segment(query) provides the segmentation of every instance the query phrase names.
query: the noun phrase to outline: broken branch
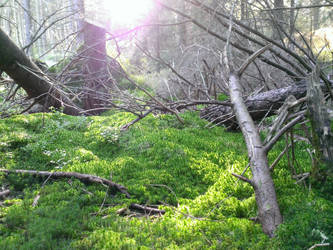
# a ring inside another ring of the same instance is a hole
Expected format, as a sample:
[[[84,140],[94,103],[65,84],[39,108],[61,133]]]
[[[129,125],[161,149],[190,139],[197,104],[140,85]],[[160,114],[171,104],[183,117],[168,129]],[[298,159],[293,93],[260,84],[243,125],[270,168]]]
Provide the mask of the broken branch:
[[[148,215],[153,214],[165,214],[165,210],[161,210],[156,208],[154,208],[147,206],[141,205],[134,203],[132,203],[129,207],[129,209],[133,209],[142,211],[146,214]]]
[[[249,179],[241,175],[235,174],[237,173],[232,173],[233,176],[243,181],[249,183],[252,187],[253,185],[253,184],[252,180]]]
[[[130,194],[127,192],[127,188],[121,185],[104,178],[92,175],[87,174],[83,174],[75,172],[50,172],[46,171],[24,170],[16,170],[0,169],[0,172],[9,173],[23,174],[27,174],[47,177],[51,176],[54,178],[71,178],[73,177],[79,179],[80,181],[92,183],[97,183],[105,185],[117,190],[122,193],[126,195],[127,198],[130,198]]]

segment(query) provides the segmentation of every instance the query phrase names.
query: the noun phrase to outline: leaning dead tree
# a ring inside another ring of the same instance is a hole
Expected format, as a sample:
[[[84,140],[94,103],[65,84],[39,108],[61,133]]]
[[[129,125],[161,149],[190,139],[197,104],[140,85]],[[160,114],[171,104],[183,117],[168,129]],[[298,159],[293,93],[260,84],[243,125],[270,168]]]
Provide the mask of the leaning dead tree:
[[[241,68],[240,70],[235,70],[230,60],[231,58],[231,53],[226,53],[225,62],[229,72],[229,90],[234,112],[238,123],[240,127],[246,143],[250,164],[251,171],[253,176],[251,180],[235,174],[233,175],[248,183],[253,187],[255,194],[256,201],[258,209],[258,218],[262,226],[264,232],[272,238],[276,229],[282,222],[282,218],[277,201],[273,180],[271,176],[267,157],[267,153],[260,137],[259,131],[252,118],[244,102],[243,97],[242,88],[240,84],[240,79],[243,72],[248,65],[257,57],[270,47],[267,46],[260,50],[247,60]],[[227,42],[226,49],[229,50]]]
[[[306,119],[307,110],[306,103],[306,95],[308,90],[313,88],[308,83],[308,77],[313,73],[313,66],[318,64],[316,56],[311,52],[311,47],[303,36],[303,44],[299,43],[281,27],[274,27],[279,30],[280,40],[270,37],[247,23],[240,21],[227,10],[209,6],[201,1],[191,0],[184,0],[201,13],[208,14],[220,27],[223,32],[219,31],[212,25],[196,18],[189,14],[168,5],[166,1],[159,1],[164,8],[177,14],[208,35],[227,48],[225,53],[221,57],[226,60],[220,70],[219,75],[225,83],[221,91],[230,97],[230,101],[216,101],[216,95],[211,95],[209,87],[204,84],[200,87],[194,82],[200,78],[193,77],[190,81],[188,76],[182,75],[177,69],[166,62],[164,63],[179,79],[180,83],[198,94],[184,94],[188,101],[178,101],[178,110],[197,104],[207,104],[207,108],[202,111],[202,117],[209,118],[211,121],[233,127],[239,126],[244,136],[248,151],[250,169],[253,175],[252,179],[245,178],[243,175],[233,174],[238,178],[250,184],[254,189],[258,210],[258,218],[265,233],[272,237],[278,225],[282,223],[282,216],[279,209],[273,181],[270,173],[284,154],[289,150],[289,144],[270,167],[267,159],[267,155],[279,138],[294,126]],[[258,75],[264,75],[257,63],[264,65],[286,76],[291,83],[281,89],[281,85],[274,89],[260,93],[266,86],[262,85],[256,89],[246,88],[246,69],[252,67],[257,68]],[[327,99],[332,99],[333,95],[330,81],[324,71],[318,66],[316,85],[325,90],[325,94],[321,99],[325,104]],[[273,114],[278,114],[266,140],[262,141],[259,134],[259,130],[254,120],[262,119]],[[328,149],[332,149],[331,143],[325,143],[325,149],[321,151],[329,158]],[[320,140],[324,142],[324,134],[332,135],[326,131],[318,129]],[[198,73],[204,83],[208,82],[199,68]],[[318,113],[323,114],[317,103],[316,108],[311,108]],[[325,128],[329,130],[328,120],[319,119],[325,123]],[[285,38],[293,45],[292,49],[285,44]],[[271,14],[272,23],[278,23],[275,16]],[[247,41],[249,46],[243,46],[242,41]],[[177,107],[177,102],[170,104],[171,107]],[[205,67],[209,69],[209,65],[204,62]],[[317,89],[310,93],[319,93]],[[216,53],[221,54],[218,47]],[[256,93],[249,96],[250,92]],[[161,57],[156,59],[162,61]]]
[[[25,90],[29,98],[33,98],[37,102],[47,107],[54,106],[52,107],[59,108],[63,107],[63,112],[72,115],[79,115],[81,110],[71,101],[61,89],[57,88],[55,84],[27,57],[20,48],[16,46],[14,42],[0,29],[0,70],[4,72],[13,79],[17,85]]]
[[[267,99],[263,103],[262,97],[271,95],[272,99],[276,99],[274,96],[281,94],[281,98],[277,101],[282,105],[283,101],[288,95],[284,94],[289,92],[298,97],[304,96],[306,92],[306,86],[303,81],[312,71],[313,67],[317,62],[316,57],[312,52],[309,45],[304,37],[302,37],[304,46],[292,37],[280,26],[279,30],[299,52],[298,53],[286,46],[284,41],[274,40],[261,32],[242,22],[231,16],[234,25],[231,30],[235,35],[249,41],[252,45],[256,45],[262,47],[267,43],[271,43],[273,45],[265,55],[261,55],[257,58],[262,62],[275,68],[289,76],[291,80],[297,83],[301,82],[300,86],[294,86],[287,89],[275,90],[271,92],[264,93],[257,96],[251,96],[248,100],[248,106],[254,119],[259,119],[263,117],[261,114],[265,112],[272,113],[270,109],[279,108],[277,103],[275,106],[267,105]],[[206,13],[211,15],[221,26],[228,27],[228,22],[229,14],[221,12],[195,0],[186,0]],[[207,115],[213,118],[211,120],[221,123],[224,119],[229,126],[232,119],[228,116],[230,109],[227,107],[216,107],[209,107],[203,111],[203,115]],[[167,6],[169,9],[192,20],[195,25],[203,29],[206,29],[209,34],[218,39],[225,42],[227,38],[221,34],[215,32],[208,27],[187,15]],[[322,69],[319,69],[318,75],[320,80],[332,98],[332,94],[331,83]],[[251,55],[254,51],[238,44],[230,40],[230,45],[238,51]],[[257,112],[253,112],[256,108]]]

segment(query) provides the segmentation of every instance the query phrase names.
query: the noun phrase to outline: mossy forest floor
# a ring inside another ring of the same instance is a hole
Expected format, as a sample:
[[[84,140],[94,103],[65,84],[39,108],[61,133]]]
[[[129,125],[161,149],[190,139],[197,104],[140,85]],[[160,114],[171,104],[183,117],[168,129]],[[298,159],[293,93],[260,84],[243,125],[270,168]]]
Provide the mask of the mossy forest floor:
[[[72,171],[100,176],[126,186],[133,198],[129,199],[99,184],[86,184],[74,179],[55,180],[15,174],[0,174],[0,187],[11,189],[11,195],[5,199],[0,198],[0,249],[276,249],[306,249],[318,243],[333,243],[333,212],[332,191],[326,186],[309,188],[309,182],[294,184],[286,156],[280,161],[273,174],[281,211],[285,222],[279,228],[274,239],[270,239],[262,233],[260,225],[248,219],[256,216],[256,206],[253,191],[249,185],[234,178],[231,173],[241,173],[247,165],[247,154],[242,135],[238,133],[228,133],[222,127],[205,128],[206,122],[199,119],[196,113],[186,113],[182,115],[186,125],[181,125],[175,117],[167,115],[150,116],[121,133],[119,128],[134,118],[130,113],[113,113],[98,117],[71,117],[56,112],[51,114],[22,115],[0,120],[0,168],[54,171]],[[167,212],[162,216],[135,216],[130,212],[124,216],[116,214],[119,209],[128,207],[132,203],[156,205]],[[297,162],[295,166],[297,173],[309,172],[311,163],[306,144],[298,143],[296,153]],[[284,142],[280,142],[269,155],[270,161],[274,160],[284,147]],[[33,206],[36,195],[40,196],[37,205]]]

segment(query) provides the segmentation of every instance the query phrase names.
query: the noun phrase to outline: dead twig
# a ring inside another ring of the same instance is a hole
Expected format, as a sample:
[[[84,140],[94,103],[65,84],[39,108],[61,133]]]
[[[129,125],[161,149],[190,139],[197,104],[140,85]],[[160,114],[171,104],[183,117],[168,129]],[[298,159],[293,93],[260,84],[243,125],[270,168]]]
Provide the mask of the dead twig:
[[[239,175],[235,173],[232,173],[233,176],[243,181],[248,183],[252,186],[254,186],[254,185],[253,181],[247,178],[242,175]]]
[[[40,190],[35,197],[32,204],[32,207],[36,207],[38,204],[38,202],[41,196],[41,191],[45,186],[47,182],[51,177],[53,175],[49,175],[45,181],[43,183]]]
[[[286,147],[284,149],[274,161],[271,165],[269,169],[271,170],[269,171],[273,171],[275,167],[278,163],[288,150],[291,146],[290,144],[288,145],[286,145]]]
[[[300,174],[296,175],[293,175],[292,178],[297,180],[295,184],[296,184],[304,180],[310,176],[310,173],[308,172]]]
[[[161,215],[165,214],[165,210],[161,210],[150,206],[142,205],[134,203],[133,203],[128,207],[124,207],[119,209],[116,213],[121,216],[138,217],[146,215],[150,216],[157,215]]]
[[[137,118],[121,127],[121,129],[119,130],[124,131],[128,130],[128,128],[141,120],[151,113],[152,113],[154,109],[151,109],[147,111],[143,114],[138,116]]]
[[[269,151],[275,144],[281,136],[291,128],[304,119],[304,116],[305,112],[304,112],[298,116],[291,121],[278,131],[274,137],[268,142],[267,143],[264,147],[265,152],[269,152]]]
[[[148,215],[155,214],[160,214],[158,215],[165,214],[165,210],[162,210],[148,206],[138,204],[134,203],[132,203],[129,207],[129,209],[138,210],[143,212]]]
[[[322,243],[320,244],[316,244],[310,247],[308,250],[310,250],[314,249],[318,247],[330,246],[330,243]]]

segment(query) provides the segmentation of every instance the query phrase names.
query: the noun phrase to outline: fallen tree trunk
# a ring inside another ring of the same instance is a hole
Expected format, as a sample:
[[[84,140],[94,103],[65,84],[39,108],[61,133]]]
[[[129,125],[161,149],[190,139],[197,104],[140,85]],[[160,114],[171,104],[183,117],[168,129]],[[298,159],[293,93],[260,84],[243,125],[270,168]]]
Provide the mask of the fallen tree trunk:
[[[0,28],[0,71],[4,71],[9,76],[21,87],[25,90],[29,98],[35,98],[39,103],[48,107],[64,108],[63,112],[70,115],[79,115],[81,110],[73,104],[71,100],[61,90],[57,89],[51,81],[23,52]]]
[[[0,193],[0,197],[4,197],[10,194],[10,190],[5,190],[1,192]]]
[[[255,121],[260,120],[266,116],[270,116],[274,115],[277,110],[283,105],[288,96],[293,95],[298,99],[306,95],[306,82],[301,82],[301,83],[282,88],[260,93],[256,95],[248,97],[245,101],[245,105],[250,113],[253,120]],[[205,119],[211,122],[216,124],[223,125],[232,129],[236,129],[238,126],[236,119],[231,106],[219,105],[210,105],[201,111],[200,117]]]
[[[127,192],[127,188],[119,184],[113,182],[107,179],[92,175],[78,173],[76,172],[51,172],[45,171],[23,170],[16,170],[0,169],[0,172],[8,173],[25,174],[35,175],[44,177],[63,178],[71,178],[73,177],[78,179],[83,182],[93,183],[97,183],[105,185],[117,190],[122,193],[125,194],[127,198],[130,198],[130,194]]]

